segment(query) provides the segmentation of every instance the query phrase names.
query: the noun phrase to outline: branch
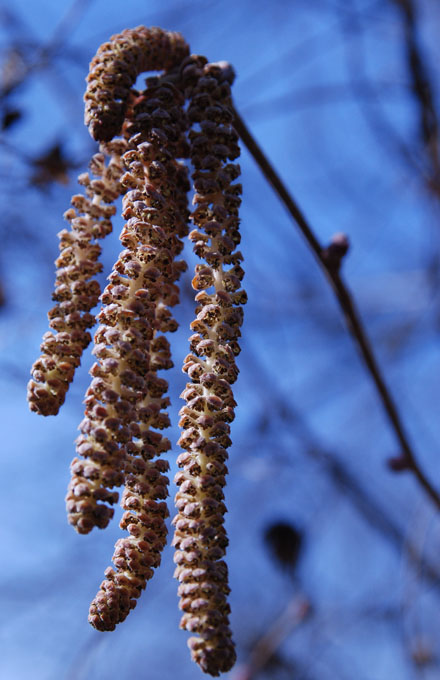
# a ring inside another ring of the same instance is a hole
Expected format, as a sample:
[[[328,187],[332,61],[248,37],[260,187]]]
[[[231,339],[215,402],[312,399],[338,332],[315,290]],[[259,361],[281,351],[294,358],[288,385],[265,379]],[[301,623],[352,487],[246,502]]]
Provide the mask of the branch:
[[[430,189],[438,196],[440,192],[440,164],[438,142],[439,144],[439,121],[435,103],[435,99],[427,68],[423,58],[417,35],[416,14],[416,7],[411,0],[391,0],[401,12],[404,26],[404,36],[408,70],[412,83],[413,94],[418,104],[419,114],[420,137],[426,151],[432,174],[429,184]]]
[[[403,552],[408,562],[419,574],[422,579],[440,595],[440,572],[434,562],[420,552],[416,544],[408,539],[405,532],[388,513],[386,509],[368,489],[360,478],[352,473],[344,461],[333,451],[325,447],[302,414],[292,402],[291,398],[275,382],[272,386],[271,399],[272,407],[282,422],[289,425],[289,431],[303,444],[300,448],[307,457],[316,461],[332,484],[345,498],[351,505],[354,511],[377,533],[399,553]],[[248,344],[244,358],[252,368],[252,377],[259,389],[268,384],[267,370]],[[280,424],[276,423],[274,427],[278,428]],[[259,439],[261,443],[261,434],[258,434]]]
[[[419,175],[425,187],[438,199],[439,193],[439,179],[438,162],[432,163],[434,149],[438,143],[438,118],[433,101],[432,89],[426,75],[427,90],[421,101],[419,91],[422,86],[420,78],[425,76],[426,71],[422,57],[418,51],[418,43],[410,37],[405,37],[407,44],[407,59],[410,84],[419,106],[419,119],[422,132],[422,141],[427,134],[430,140],[429,148],[424,141],[422,155],[399,134],[383,108],[376,86],[368,81],[366,65],[366,49],[364,43],[364,28],[359,16],[355,11],[342,22],[347,70],[349,77],[349,84],[356,96],[355,101],[363,101],[364,105],[360,106],[361,113],[382,146],[394,147],[407,165]],[[410,20],[414,21],[414,14],[409,4],[411,0],[390,0],[395,4],[400,5],[403,13],[409,13]],[[408,30],[413,31],[415,27],[406,26],[404,35],[408,36]],[[365,89],[369,90],[369,97],[365,98]],[[418,52],[415,61],[413,47]],[[361,90],[358,85],[359,81],[364,84]],[[424,157],[432,160],[426,164]],[[411,47],[407,42],[411,39]]]
[[[410,444],[396,406],[379,368],[371,346],[352,297],[342,278],[339,270],[342,258],[348,248],[348,242],[340,237],[332,242],[329,247],[323,249],[303,213],[290,194],[274,168],[266,157],[237,111],[234,109],[235,118],[234,123],[237,131],[248,150],[300,229],[333,290],[343,313],[347,327],[356,343],[368,371],[374,383],[386,414],[401,448],[400,469],[407,469],[412,472],[425,492],[440,511],[440,494],[433,486],[419,465],[415,453]]]
[[[55,30],[53,35],[46,45],[38,45],[37,41],[22,19],[14,14],[13,10],[5,6],[0,7],[0,20],[19,30],[19,41],[23,39],[23,34],[27,32],[30,36],[30,43],[33,49],[31,56],[23,63],[23,70],[9,81],[0,87],[0,102],[5,99],[25,82],[28,76],[39,70],[44,70],[49,64],[59,48],[64,48],[77,23],[81,20],[83,13],[87,10],[90,0],[72,0],[72,4],[67,8]],[[65,88],[65,81],[63,87]]]
[[[307,618],[311,612],[311,603],[302,595],[295,594],[293,598],[288,601],[287,605],[281,614],[275,621],[270,628],[258,641],[253,648],[249,657],[245,664],[237,668],[233,676],[232,680],[251,680],[256,676],[259,671],[263,670],[284,641],[294,629],[301,625]]]

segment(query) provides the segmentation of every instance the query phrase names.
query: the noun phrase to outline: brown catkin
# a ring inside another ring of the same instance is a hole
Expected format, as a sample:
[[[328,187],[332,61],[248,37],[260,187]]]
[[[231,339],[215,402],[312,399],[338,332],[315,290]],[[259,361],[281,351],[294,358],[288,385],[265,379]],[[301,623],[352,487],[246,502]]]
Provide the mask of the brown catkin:
[[[64,402],[66,394],[81,359],[82,353],[92,339],[88,331],[95,323],[95,317],[89,312],[98,302],[100,291],[99,283],[93,277],[103,269],[98,260],[101,250],[97,240],[105,237],[112,229],[111,218],[117,209],[111,203],[124,191],[119,181],[124,170],[121,157],[127,146],[123,138],[101,145],[99,153],[93,156],[90,165],[94,178],[85,173],[79,176],[79,182],[85,186],[85,195],[79,194],[72,197],[72,207],[64,215],[70,224],[70,230],[63,229],[59,234],[61,253],[56,261],[56,278],[53,298],[56,304],[48,313],[49,325],[54,330],[44,335],[41,350],[42,354],[33,365],[31,370],[32,378],[28,385],[28,401],[31,410],[42,415],[56,415]],[[110,159],[106,165],[106,155]]]
[[[72,198],[73,207],[65,214],[72,228],[61,232],[54,305],[49,315],[52,332],[46,334],[28,391],[31,409],[45,415],[58,413],[96,318],[90,312],[100,297],[102,305],[94,338],[92,381],[86,393],[84,418],[81,423],[66,501],[69,522],[81,534],[106,527],[113,515],[119,487],[123,487],[121,529],[127,533],[116,542],[112,562],[89,609],[89,622],[100,631],[112,630],[127,617],[160,561],[167,534],[168,462],[159,456],[172,447],[162,432],[169,425],[167,383],[158,373],[173,366],[167,334],[178,329],[171,310],[179,301],[178,281],[187,264],[178,260],[191,218],[194,228],[189,235],[195,254],[203,261],[197,264],[191,286],[196,290],[196,319],[191,323],[190,352],[183,365],[189,381],[181,395],[187,403],[180,411],[182,432],[178,443],[184,450],[178,458],[175,530],[175,575],[179,582],[181,627],[194,634],[188,641],[192,657],[204,672],[216,676],[231,669],[236,657],[229,623],[228,572],[224,557],[228,541],[224,524],[224,493],[230,430],[236,404],[231,387],[239,372],[235,362],[246,294],[241,287],[242,277],[238,209],[241,202],[240,167],[232,162],[239,156],[238,137],[234,127],[230,88],[235,75],[227,63],[210,64],[203,56],[189,56],[189,48],[180,34],[141,26],[116,34],[100,47],[91,63],[85,96],[85,121],[92,137],[102,145],[90,164],[94,178],[85,172],[79,179],[86,192]],[[112,202],[122,194],[124,226],[120,238],[123,247],[102,296],[94,276],[101,270],[97,240],[111,231]],[[194,210],[189,217],[187,203],[188,183],[187,157],[193,162]],[[143,93],[132,89],[138,75],[153,69],[163,73],[147,79]]]
[[[85,122],[93,138],[97,141],[108,141],[119,133],[124,120],[129,93],[139,74],[145,71],[156,70],[169,70],[179,65],[189,52],[188,46],[179,33],[168,32],[156,27],[148,28],[140,26],[134,29],[127,29],[111,37],[109,41],[101,45],[91,63],[85,96]]]
[[[125,511],[120,526],[130,535],[117,541],[113,558],[114,567],[106,570],[106,577],[90,607],[89,622],[99,630],[111,630],[126,617],[159,564],[167,533],[165,522],[168,512],[165,500],[168,494],[167,462],[155,458],[170,448],[170,442],[157,431],[169,424],[168,415],[161,410],[169,404],[164,395],[168,384],[157,376],[157,370],[172,367],[168,343],[161,333],[176,330],[177,325],[169,310],[180,299],[175,283],[185,265],[175,259],[184,247],[181,239],[187,232],[186,194],[189,187],[185,168],[174,159],[187,151],[187,145],[182,136],[186,128],[182,95],[166,77],[148,80],[149,87],[134,107],[133,135],[130,140],[130,149],[124,157],[128,170],[122,181],[131,189],[124,199],[124,216],[128,221],[120,237],[127,248],[121,255],[115,268],[119,275],[115,279],[118,291],[124,282],[122,276],[128,269],[138,273],[134,286],[141,284],[145,297],[151,303],[145,316],[151,328],[150,345],[137,346],[138,370],[138,393],[130,399],[133,409],[131,428],[133,438],[125,444],[124,474],[126,483],[121,505]],[[122,294],[130,300],[130,294],[123,290]],[[115,287],[108,294],[114,296]]]
[[[189,102],[188,117],[194,128],[190,131],[191,160],[194,167],[195,209],[190,217],[196,228],[190,234],[195,253],[205,262],[197,266],[192,285],[197,292],[197,318],[190,326],[195,333],[190,339],[192,353],[186,357],[183,369],[191,379],[182,395],[187,403],[180,412],[183,431],[178,443],[187,451],[177,458],[182,471],[178,473],[175,480],[180,489],[175,497],[178,514],[174,519],[176,576],[179,581],[180,608],[184,611],[180,627],[198,635],[188,640],[192,656],[205,672],[215,676],[230,669],[235,662],[235,651],[229,626],[228,581],[227,566],[222,559],[228,542],[223,523],[225,511],[223,488],[225,483],[227,448],[231,444],[229,423],[233,420],[235,403],[230,385],[235,381],[238,373],[234,357],[240,352],[238,341],[242,319],[241,304],[246,301],[246,295],[241,288],[243,273],[240,264],[242,257],[235,249],[240,239],[238,229],[238,207],[240,203],[241,185],[231,183],[239,176],[239,166],[231,163],[239,154],[230,105],[230,82],[233,77],[231,69],[222,64],[208,64],[204,57],[190,57],[183,65],[183,77]]]
[[[169,442],[160,437],[158,442],[149,431],[150,426],[161,429],[169,425],[168,415],[159,412],[169,404],[163,396],[167,389],[167,383],[156,375],[157,370],[173,366],[165,336],[157,336],[157,332],[175,331],[178,327],[169,309],[178,302],[178,289],[175,283],[186,264],[174,260],[184,247],[180,237],[187,233],[186,210],[182,213],[182,192],[188,188],[185,169],[174,161],[176,156],[187,151],[184,136],[186,124],[182,111],[183,98],[168,79],[150,79],[150,86],[144,95],[137,98],[133,107],[128,149],[123,158],[127,171],[121,181],[128,190],[123,199],[123,216],[127,221],[120,238],[125,248],[115,265],[108,285],[102,296],[104,306],[97,317],[101,324],[95,336],[94,354],[99,358],[91,370],[94,379],[87,393],[85,418],[81,424],[77,448],[80,458],[75,458],[72,464],[72,478],[66,499],[69,521],[80,533],[88,533],[95,525],[103,529],[113,515],[112,505],[119,495],[110,489],[123,484],[126,455],[135,437],[141,441],[139,453],[149,458],[151,444],[161,453],[169,448]]]

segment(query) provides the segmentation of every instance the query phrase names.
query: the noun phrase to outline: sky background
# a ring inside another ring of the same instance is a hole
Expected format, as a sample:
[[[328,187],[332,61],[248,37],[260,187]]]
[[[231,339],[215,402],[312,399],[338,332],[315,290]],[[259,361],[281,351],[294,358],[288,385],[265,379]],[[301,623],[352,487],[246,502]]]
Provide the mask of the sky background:
[[[440,225],[434,163],[438,138],[429,151],[421,136],[420,102],[415,95],[408,64],[402,8],[394,0],[250,0],[196,1],[17,0],[0,4],[1,147],[0,352],[2,436],[0,676],[1,680],[175,680],[197,680],[202,674],[190,660],[179,618],[171,547],[167,545],[160,568],[128,619],[114,633],[98,633],[87,624],[87,612],[121,533],[115,520],[106,530],[79,537],[66,523],[64,499],[92,356],[87,352],[59,416],[43,419],[28,411],[25,386],[47,323],[62,216],[95,147],[83,123],[83,93],[88,64],[101,43],[124,28],[145,24],[182,32],[194,53],[233,63],[237,76],[233,89],[235,105],[305,213],[323,245],[338,231],[348,235],[351,246],[343,270],[420,463],[436,487],[440,489],[439,338]],[[438,513],[410,474],[391,473],[386,460],[399,454],[398,445],[332,293],[299,232],[246,150],[242,149],[242,249],[248,296],[236,388],[237,416],[233,426],[227,492],[232,621],[239,663],[225,678],[242,680],[258,656],[260,665],[249,677],[278,680],[434,680],[440,676],[440,526]],[[190,269],[182,279],[182,303],[176,313],[180,328],[171,339],[176,369],[170,372],[172,467],[178,454],[177,413],[186,378],[179,368],[185,355],[193,309]],[[440,10],[435,0],[414,0],[418,46],[437,108]],[[298,561],[278,559],[267,537],[269,528],[289,525],[291,534],[281,536],[281,548],[295,532],[303,537]],[[104,282],[119,251],[120,216],[103,251]],[[66,172],[47,174],[47,153],[59,149]],[[279,634],[269,659],[263,659],[261,639]],[[303,601],[310,604],[308,616],[299,615]],[[188,262],[196,263],[188,247]]]

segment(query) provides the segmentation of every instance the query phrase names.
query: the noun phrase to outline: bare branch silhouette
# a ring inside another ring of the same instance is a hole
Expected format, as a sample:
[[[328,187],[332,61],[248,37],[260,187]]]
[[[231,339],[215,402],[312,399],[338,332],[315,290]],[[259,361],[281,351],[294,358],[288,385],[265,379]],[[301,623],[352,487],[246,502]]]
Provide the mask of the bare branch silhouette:
[[[340,273],[340,263],[349,246],[335,240],[326,248],[322,247],[310,225],[298,205],[292,197],[276,171],[261,149],[237,111],[235,109],[235,126],[237,131],[248,150],[300,229],[332,288],[342,310],[347,327],[356,342],[365,365],[374,383],[389,421],[401,448],[401,470],[408,469],[414,474],[421,486],[440,511],[440,495],[421,468],[411,445],[394,401],[383,377],[352,297]]]

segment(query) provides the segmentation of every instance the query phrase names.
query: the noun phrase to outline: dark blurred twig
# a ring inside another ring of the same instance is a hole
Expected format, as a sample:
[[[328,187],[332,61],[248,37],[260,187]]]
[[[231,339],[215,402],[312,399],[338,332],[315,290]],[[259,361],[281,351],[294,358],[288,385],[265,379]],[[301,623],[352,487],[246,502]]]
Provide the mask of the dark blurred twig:
[[[356,92],[348,87],[346,82],[317,85],[286,93],[276,97],[247,101],[245,105],[246,116],[252,115],[253,120],[262,118],[266,120],[285,115],[303,109],[316,106],[320,107],[326,104],[339,104],[346,99],[350,100],[355,96],[364,99],[376,99],[379,94],[388,98],[406,95],[408,88],[407,83],[383,82],[377,82],[373,89],[368,81],[358,80]]]
[[[348,75],[348,84],[356,96],[354,100],[359,103],[361,113],[377,138],[381,147],[388,147],[397,152],[406,165],[417,175],[432,194],[438,198],[440,190],[438,155],[438,116],[435,109],[434,98],[415,34],[414,13],[409,9],[410,27],[406,29],[406,45],[409,79],[418,105],[423,146],[421,154],[420,149],[399,132],[387,114],[380,93],[367,75],[368,47],[364,43],[364,21],[362,15],[355,10],[350,14],[341,15],[341,26],[344,36],[343,44]],[[409,3],[405,0],[390,0],[394,3],[408,7]],[[428,150],[428,160],[431,153],[431,159],[426,163],[426,146]],[[364,96],[369,89],[369,97]],[[407,14],[405,8],[402,13]]]
[[[400,9],[404,25],[405,46],[408,66],[408,72],[412,82],[412,88],[415,99],[418,105],[419,114],[420,136],[428,158],[429,164],[431,165],[429,187],[436,195],[440,197],[440,173],[439,150],[439,122],[435,104],[435,99],[427,68],[422,53],[417,34],[417,18],[415,4],[410,0],[391,0]]]
[[[28,46],[32,47],[30,59],[26,59],[20,50],[20,56],[23,61],[16,77],[11,77],[0,89],[0,101],[6,98],[14,91],[25,82],[30,74],[38,70],[46,68],[50,64],[53,57],[60,48],[64,47],[67,37],[70,37],[75,27],[75,24],[79,22],[83,13],[89,5],[92,0],[73,0],[58,24],[51,38],[46,45],[39,46],[32,37],[28,42]],[[23,29],[24,23],[13,11],[10,6],[4,5],[0,7],[0,21],[6,24]]]
[[[272,407],[282,421],[289,426],[289,430],[301,442],[304,453],[318,463],[335,488],[337,488],[350,503],[355,511],[364,519],[371,528],[379,534],[396,550],[405,553],[410,564],[420,573],[420,577],[432,586],[440,595],[440,572],[435,564],[422,554],[415,543],[409,540],[404,531],[394,520],[383,506],[368,489],[359,477],[353,474],[344,461],[320,441],[305,419],[292,402],[291,397],[284,394],[279,384],[271,381],[271,401]],[[247,345],[245,357],[252,368],[253,379],[258,381],[264,391],[270,378],[256,352],[252,353],[251,348]],[[275,427],[280,427],[276,422]]]
[[[290,600],[281,614],[275,621],[269,629],[258,641],[253,647],[248,659],[245,664],[238,667],[233,674],[233,680],[250,680],[255,677],[258,672],[263,670],[273,656],[289,634],[297,627],[303,623],[310,613],[310,602],[302,595],[295,594],[295,596]]]
[[[294,200],[274,168],[266,157],[239,114],[235,111],[235,125],[238,133],[250,153],[300,229],[332,288],[341,308],[348,329],[357,343],[361,356],[374,383],[390,423],[400,444],[402,460],[405,468],[412,472],[421,486],[440,511],[440,498],[439,494],[421,468],[410,444],[396,406],[379,368],[362,322],[351,295],[339,271],[340,258],[329,257],[331,246],[327,248],[322,247],[301,210]],[[341,258],[345,252],[341,252]]]

